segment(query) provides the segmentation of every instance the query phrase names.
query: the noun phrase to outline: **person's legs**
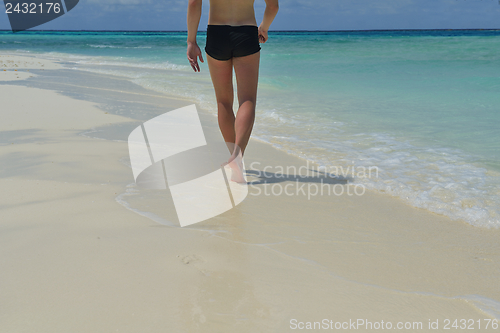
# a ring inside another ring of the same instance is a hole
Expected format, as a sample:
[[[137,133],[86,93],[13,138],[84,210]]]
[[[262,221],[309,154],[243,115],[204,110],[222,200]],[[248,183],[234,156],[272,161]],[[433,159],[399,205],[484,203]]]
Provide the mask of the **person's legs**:
[[[259,52],[246,56],[233,58],[233,63],[237,84],[237,91],[239,104],[239,108],[236,116],[234,125],[235,131],[235,139],[236,147],[240,147],[242,154],[243,154],[248,143],[252,130],[255,118],[255,114],[257,91],[259,70],[260,52]],[[233,155],[238,154],[238,152],[233,152]]]
[[[219,126],[225,141],[232,154],[227,163],[233,171],[231,179],[236,182],[241,183],[245,182],[243,166],[241,158],[248,143],[254,122],[260,57],[260,52],[258,52],[247,56],[236,57],[226,61],[220,61],[213,58],[207,54],[207,60],[216,96],[218,109],[218,118]],[[233,65],[236,74],[239,109],[235,118],[232,108],[234,95],[233,91],[232,76],[232,71]]]
[[[233,110],[233,102],[234,96],[232,78],[232,71],[233,61],[232,59],[225,61],[216,60],[207,54],[207,60],[216,96],[218,112],[218,121],[221,132],[225,142],[231,143],[235,143],[236,138],[235,129],[235,116]]]

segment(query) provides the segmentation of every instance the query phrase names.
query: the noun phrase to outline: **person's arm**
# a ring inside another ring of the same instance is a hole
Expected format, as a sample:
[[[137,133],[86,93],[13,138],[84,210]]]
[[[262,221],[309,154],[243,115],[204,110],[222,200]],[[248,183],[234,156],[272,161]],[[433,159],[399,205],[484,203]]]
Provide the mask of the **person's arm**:
[[[266,8],[264,14],[264,16],[262,22],[259,27],[259,39],[261,43],[265,43],[268,39],[268,31],[270,26],[278,12],[279,8],[278,0],[265,0],[266,2]]]
[[[195,72],[199,72],[200,68],[198,62],[198,56],[200,61],[204,62],[201,51],[196,41],[196,36],[201,16],[202,10],[202,0],[189,0],[188,4],[187,17],[188,34],[187,45],[187,57],[192,67]]]

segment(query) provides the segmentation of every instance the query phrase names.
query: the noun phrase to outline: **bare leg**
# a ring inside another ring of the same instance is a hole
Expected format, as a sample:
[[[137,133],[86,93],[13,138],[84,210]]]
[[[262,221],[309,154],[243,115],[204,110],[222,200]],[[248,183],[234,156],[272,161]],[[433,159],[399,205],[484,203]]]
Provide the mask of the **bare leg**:
[[[233,58],[233,64],[237,82],[237,91],[239,104],[239,108],[235,120],[235,137],[236,149],[239,147],[243,156],[252,131],[255,118],[255,114],[257,91],[259,70],[260,52],[247,56]],[[233,155],[239,153],[235,151]]]
[[[236,138],[235,129],[235,116],[233,112],[233,102],[234,96],[232,78],[232,70],[233,62],[232,60],[222,61],[217,60],[211,57],[207,53],[207,60],[216,96],[218,112],[218,121],[221,132],[226,143],[235,143]]]
[[[244,168],[242,159],[252,131],[255,118],[256,97],[257,93],[260,53],[258,53],[243,57],[239,57],[233,58],[233,64],[236,76],[239,107],[235,120],[235,146],[229,161],[229,165],[232,169],[232,180],[241,183],[246,182],[244,175]]]
[[[219,61],[207,55],[208,64],[217,99],[219,127],[226,143],[232,154],[227,164],[232,168],[232,175],[231,180],[241,183],[246,182],[243,173],[243,168],[242,157],[249,140],[253,126],[255,117],[255,110],[258,80],[260,52],[244,57],[239,57],[226,61]],[[232,69],[233,65],[236,74],[239,109],[235,118],[232,108],[234,95],[232,81]]]

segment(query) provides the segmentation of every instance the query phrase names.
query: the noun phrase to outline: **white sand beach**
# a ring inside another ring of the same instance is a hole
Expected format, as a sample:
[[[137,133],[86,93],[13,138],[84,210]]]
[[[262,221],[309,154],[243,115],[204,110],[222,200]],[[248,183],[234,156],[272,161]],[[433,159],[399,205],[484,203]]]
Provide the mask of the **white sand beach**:
[[[155,222],[153,216],[176,222],[173,204],[164,192],[136,189],[128,158],[127,138],[130,131],[146,120],[127,117],[127,108],[138,107],[160,114],[192,103],[186,100],[175,100],[132,84],[124,78],[64,69],[62,65],[39,59],[0,54],[0,159],[0,332],[288,332],[319,323],[315,330],[334,330],[336,323],[358,322],[358,330],[371,331],[367,321],[376,326],[391,322],[391,329],[410,322],[413,330],[430,331],[429,324],[438,321],[438,332],[450,328],[456,319],[483,331],[499,331],[491,324],[500,320],[500,230],[479,228],[410,206],[399,199],[368,190],[361,195],[348,195],[346,181],[334,182],[347,190],[341,195],[311,195],[310,191],[297,191],[297,186],[318,185],[318,178],[289,174],[283,178],[279,173],[280,168],[308,166],[307,162],[256,140],[250,142],[244,159],[250,180],[255,182],[244,202],[222,215],[185,228]],[[200,115],[208,135],[219,136],[216,118],[203,112],[203,106],[199,105]],[[287,185],[293,195],[273,194]]]

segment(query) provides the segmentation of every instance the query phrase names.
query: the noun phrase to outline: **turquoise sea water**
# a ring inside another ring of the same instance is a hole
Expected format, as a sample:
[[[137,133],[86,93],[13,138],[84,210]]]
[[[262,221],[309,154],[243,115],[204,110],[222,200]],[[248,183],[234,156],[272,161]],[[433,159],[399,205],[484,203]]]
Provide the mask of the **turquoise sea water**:
[[[364,32],[273,32],[262,50],[257,117],[254,136],[290,153],[322,164],[329,172],[376,167],[379,171],[377,177],[355,177],[353,182],[402,198],[412,205],[468,222],[475,226],[500,227],[500,31],[370,31]],[[194,73],[188,65],[185,54],[186,32],[26,32],[20,33],[0,32],[0,51],[42,57],[62,61],[67,68],[122,75],[143,86],[175,96],[191,99],[203,108],[215,114],[215,100],[207,66],[203,64],[201,73]],[[204,48],[205,34],[200,32],[198,42]]]

